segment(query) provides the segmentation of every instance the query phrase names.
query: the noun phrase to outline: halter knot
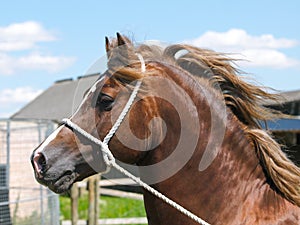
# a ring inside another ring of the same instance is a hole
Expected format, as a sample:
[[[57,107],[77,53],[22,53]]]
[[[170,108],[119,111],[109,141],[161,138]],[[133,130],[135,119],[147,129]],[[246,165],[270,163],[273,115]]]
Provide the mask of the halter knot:
[[[103,158],[106,165],[110,167],[114,164],[112,163],[115,163],[115,159],[110,150],[107,144],[103,143],[102,142],[101,149],[102,153],[103,151]]]

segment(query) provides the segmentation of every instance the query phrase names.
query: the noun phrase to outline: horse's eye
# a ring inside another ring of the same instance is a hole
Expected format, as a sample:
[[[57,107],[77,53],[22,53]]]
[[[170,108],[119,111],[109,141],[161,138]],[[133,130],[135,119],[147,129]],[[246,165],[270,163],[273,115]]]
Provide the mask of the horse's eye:
[[[100,96],[98,98],[97,103],[97,107],[101,108],[99,109],[105,111],[109,111],[111,110],[113,106],[114,100],[113,98],[109,96],[104,94],[100,94]]]

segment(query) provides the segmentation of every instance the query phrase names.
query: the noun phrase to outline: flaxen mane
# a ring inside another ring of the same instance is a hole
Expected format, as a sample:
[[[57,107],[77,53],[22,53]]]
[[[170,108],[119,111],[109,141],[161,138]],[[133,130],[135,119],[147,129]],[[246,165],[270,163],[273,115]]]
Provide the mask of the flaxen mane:
[[[129,39],[118,34],[118,38],[109,43],[108,38],[106,41],[106,48],[109,54],[108,68],[117,67],[117,75],[118,79],[131,81],[147,75],[147,72],[142,75],[137,67],[130,66],[136,63],[140,63],[136,53],[142,54],[146,61],[162,61],[174,64],[183,69],[195,77],[203,77],[208,79],[213,87],[217,87],[223,94],[226,104],[236,116],[242,124],[245,133],[253,143],[255,147],[257,155],[263,167],[267,177],[272,180],[278,191],[294,204],[300,206],[300,169],[291,161],[287,157],[282,151],[280,146],[265,130],[261,129],[260,123],[264,121],[278,118],[282,114],[262,106],[261,101],[267,99],[276,100],[278,96],[273,94],[268,93],[262,88],[244,81],[241,77],[239,71],[233,66],[234,60],[223,54],[215,52],[210,50],[198,48],[188,45],[172,45],[164,49],[164,50],[158,46],[141,45],[136,48]],[[114,61],[114,65],[109,64]],[[123,47],[115,48],[123,45]]]
[[[246,135],[251,138],[255,146],[257,155],[267,175],[273,182],[279,191],[288,199],[296,205],[300,206],[300,170],[282,151],[280,146],[266,131],[261,129],[260,125],[260,121],[272,120],[282,116],[279,112],[266,108],[261,104],[263,99],[277,100],[277,95],[268,93],[258,86],[245,82],[240,78],[238,70],[232,66],[232,60],[224,55],[216,52],[187,45],[173,45],[165,49],[165,55],[171,55],[180,67],[185,68],[195,76],[204,76],[208,74],[208,78],[211,82],[213,86],[217,85],[222,91],[226,104],[244,125],[244,130]],[[178,51],[186,50],[186,53],[178,58],[175,57]],[[203,74],[198,74],[200,70]]]

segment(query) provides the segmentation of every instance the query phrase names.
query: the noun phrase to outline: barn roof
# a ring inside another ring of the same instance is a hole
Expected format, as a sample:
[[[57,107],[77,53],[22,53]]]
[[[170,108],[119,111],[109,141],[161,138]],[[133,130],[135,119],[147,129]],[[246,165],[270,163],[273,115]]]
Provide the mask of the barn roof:
[[[293,90],[295,91],[280,92],[280,99],[279,97],[278,101],[264,101],[263,104],[268,106],[272,106],[280,104],[288,103],[293,102],[300,102],[300,90]]]
[[[29,103],[12,116],[11,115],[11,119],[44,119],[48,120],[61,121],[63,118],[71,116],[73,111],[77,108],[81,101],[85,91],[96,81],[100,74],[93,74],[87,76],[79,77],[76,80],[70,79],[61,80],[56,82],[36,98]]]
[[[289,102],[300,101],[300,90],[294,90],[296,91],[283,92],[282,94],[283,96],[286,100],[287,101]]]

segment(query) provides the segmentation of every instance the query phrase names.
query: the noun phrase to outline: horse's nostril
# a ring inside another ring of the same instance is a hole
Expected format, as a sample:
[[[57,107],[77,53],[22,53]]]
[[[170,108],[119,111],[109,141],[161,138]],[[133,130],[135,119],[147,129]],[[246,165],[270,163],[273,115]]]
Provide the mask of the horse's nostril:
[[[46,169],[46,165],[47,165],[45,156],[41,153],[37,153],[33,158],[33,164],[36,172],[39,177],[41,177],[43,173],[44,173]]]

